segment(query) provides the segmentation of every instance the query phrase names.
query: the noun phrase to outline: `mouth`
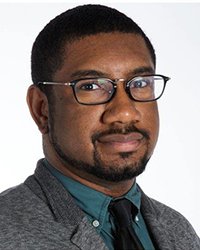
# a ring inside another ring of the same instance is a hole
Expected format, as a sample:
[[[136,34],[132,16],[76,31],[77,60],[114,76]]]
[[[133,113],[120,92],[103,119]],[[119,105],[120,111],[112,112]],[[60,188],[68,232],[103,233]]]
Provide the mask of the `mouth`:
[[[99,143],[106,148],[109,152],[113,151],[118,152],[133,152],[137,151],[144,141],[144,137],[141,133],[137,132],[131,132],[133,133],[125,134],[111,134],[102,136],[98,139],[98,143]]]

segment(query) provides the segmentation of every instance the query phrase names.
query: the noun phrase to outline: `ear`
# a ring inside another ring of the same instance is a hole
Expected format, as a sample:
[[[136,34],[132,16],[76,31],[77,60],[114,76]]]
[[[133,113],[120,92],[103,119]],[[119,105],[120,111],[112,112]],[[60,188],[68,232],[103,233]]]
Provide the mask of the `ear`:
[[[44,134],[48,133],[48,101],[46,96],[37,86],[33,85],[32,85],[28,88],[27,95],[27,101],[28,105],[31,115],[38,127],[38,128],[42,134]]]

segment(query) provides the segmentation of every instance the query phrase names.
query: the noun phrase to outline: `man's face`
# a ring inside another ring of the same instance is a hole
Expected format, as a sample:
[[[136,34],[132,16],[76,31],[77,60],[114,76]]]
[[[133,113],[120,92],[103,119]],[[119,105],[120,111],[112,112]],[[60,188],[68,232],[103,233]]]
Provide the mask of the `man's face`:
[[[49,126],[49,139],[53,146],[61,162],[72,171],[81,176],[85,173],[90,176],[95,176],[101,179],[112,181],[119,181],[133,178],[142,172],[153,151],[157,140],[159,123],[157,106],[156,102],[142,103],[130,99],[124,89],[124,85],[121,81],[117,86],[117,91],[113,99],[108,103],[96,105],[84,105],[77,102],[73,94],[72,88],[68,86],[52,86],[53,96],[54,101],[49,108],[50,113]],[[112,79],[123,79],[128,80],[137,75],[142,75],[154,73],[154,67],[152,59],[143,39],[139,36],[132,34],[117,33],[105,33],[89,36],[66,45],[64,64],[60,70],[55,73],[53,81],[58,82],[69,82],[76,79],[92,77],[104,77]]]

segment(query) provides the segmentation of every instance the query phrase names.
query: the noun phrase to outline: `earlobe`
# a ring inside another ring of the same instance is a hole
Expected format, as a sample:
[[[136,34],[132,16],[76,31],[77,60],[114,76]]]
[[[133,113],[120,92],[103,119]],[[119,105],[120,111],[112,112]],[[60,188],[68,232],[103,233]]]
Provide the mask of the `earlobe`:
[[[46,96],[37,86],[33,85],[32,85],[28,88],[27,95],[27,102],[31,115],[38,127],[38,128],[42,134],[44,134],[48,133],[48,101]]]

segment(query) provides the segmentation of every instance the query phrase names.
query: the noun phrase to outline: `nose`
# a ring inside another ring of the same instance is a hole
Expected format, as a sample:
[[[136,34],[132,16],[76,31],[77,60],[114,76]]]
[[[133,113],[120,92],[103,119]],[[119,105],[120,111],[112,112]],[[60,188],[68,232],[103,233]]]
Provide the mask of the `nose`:
[[[102,117],[103,123],[108,124],[126,124],[135,123],[139,122],[141,118],[141,114],[138,108],[137,107],[139,103],[137,103],[129,97],[124,88],[123,84],[119,83],[117,87],[115,95],[110,102],[106,103],[106,107]]]

